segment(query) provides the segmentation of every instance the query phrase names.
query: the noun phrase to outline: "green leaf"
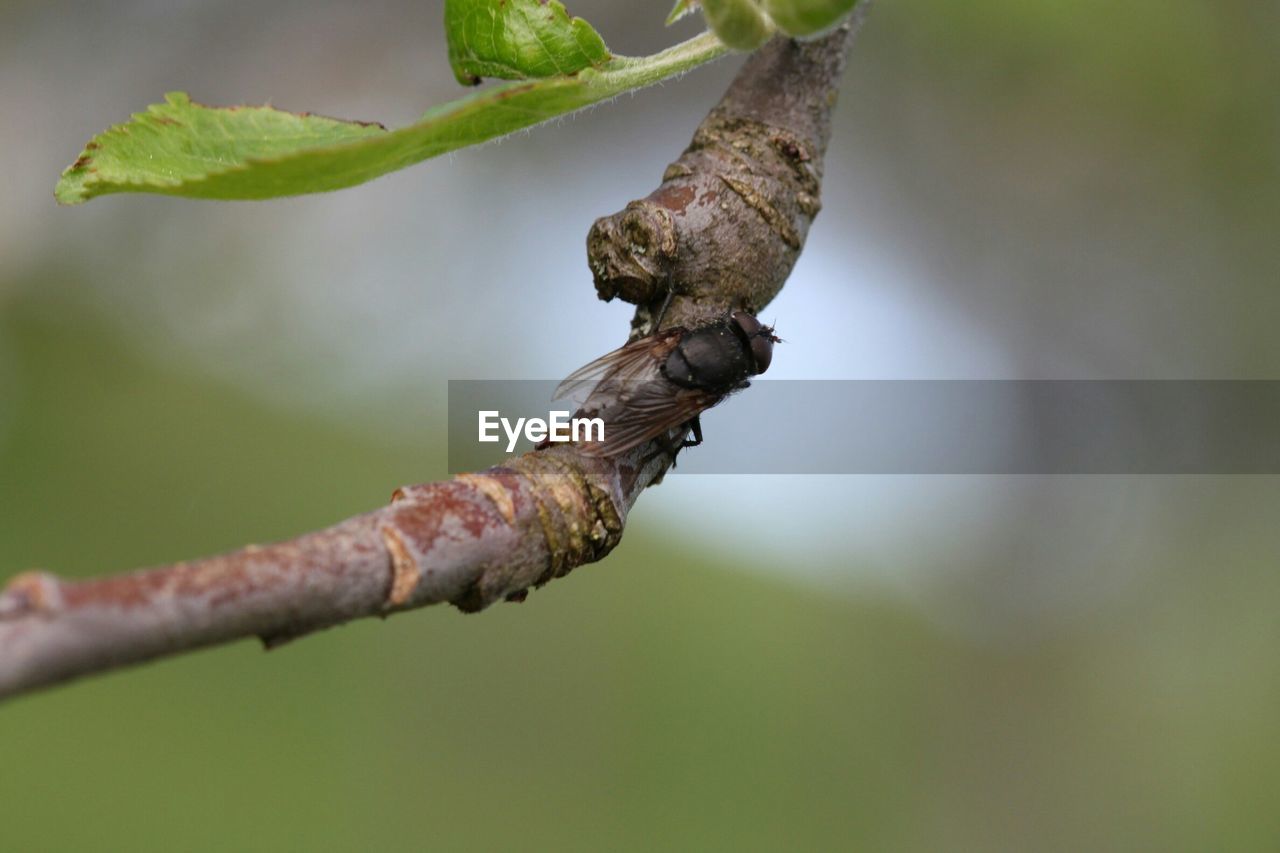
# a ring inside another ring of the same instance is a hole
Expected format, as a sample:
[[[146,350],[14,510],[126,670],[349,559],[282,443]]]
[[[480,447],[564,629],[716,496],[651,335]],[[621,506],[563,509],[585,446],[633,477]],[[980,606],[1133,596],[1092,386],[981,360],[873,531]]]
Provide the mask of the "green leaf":
[[[756,0],[700,0],[704,16],[709,26],[726,45],[737,50],[754,50],[772,35],[773,27]]]
[[[859,0],[762,0],[765,11],[782,31],[793,36],[803,36],[812,35],[835,26],[853,9]]]
[[[598,68],[612,57],[600,35],[583,19],[569,16],[563,4],[556,0],[445,0],[445,22],[450,62],[457,79],[465,85],[477,85],[482,77],[524,79],[571,75],[587,68]]]
[[[437,155],[489,140],[682,73],[724,54],[726,48],[712,33],[706,33],[646,58],[616,57],[599,68],[585,68],[575,75],[501,84],[429,110],[418,122],[396,130],[261,107],[214,108],[194,103],[184,94],[169,94],[166,101],[95,137],[74,164],[65,171],[54,192],[61,203],[73,204],[114,192],[146,192],[209,199],[262,199],[334,190],[354,186]]]

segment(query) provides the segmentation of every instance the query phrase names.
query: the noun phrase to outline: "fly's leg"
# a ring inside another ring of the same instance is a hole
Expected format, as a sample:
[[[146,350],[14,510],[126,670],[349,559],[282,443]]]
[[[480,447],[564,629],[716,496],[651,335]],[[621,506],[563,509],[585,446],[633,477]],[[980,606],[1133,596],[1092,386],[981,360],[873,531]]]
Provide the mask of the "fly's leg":
[[[674,290],[669,288],[655,319],[654,319],[650,333],[656,333],[659,329],[672,300],[674,295]]]
[[[699,416],[695,416],[688,424],[693,435],[693,439],[687,439],[682,443],[681,448],[695,447],[703,443],[703,435]]]
[[[694,435],[692,440],[687,439],[678,444],[670,439],[669,434],[665,434],[655,440],[660,449],[645,459],[642,464],[646,464],[654,459],[659,455],[669,455],[672,460],[672,468],[677,467],[677,458],[680,451],[687,447],[693,447],[702,443],[703,437],[699,417],[694,417],[687,425]]]
[[[678,445],[665,435],[660,440],[662,451],[671,456],[673,469],[677,467],[678,453],[685,448],[698,446],[704,441],[699,417],[697,415],[687,423],[689,429],[693,434],[693,438],[684,440]]]

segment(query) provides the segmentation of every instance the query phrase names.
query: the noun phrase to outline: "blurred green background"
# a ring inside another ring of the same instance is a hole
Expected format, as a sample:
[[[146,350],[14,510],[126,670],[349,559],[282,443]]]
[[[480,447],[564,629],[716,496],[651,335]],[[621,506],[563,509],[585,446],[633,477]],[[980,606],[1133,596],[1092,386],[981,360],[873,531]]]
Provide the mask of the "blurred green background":
[[[480,849],[1275,850],[1280,844],[1280,485],[1271,477],[672,477],[641,500],[617,552],[514,605],[469,617],[441,608],[338,628],[265,654],[252,641],[78,683],[0,705],[0,848],[17,851]],[[81,577],[288,537],[384,503],[395,486],[442,476],[445,379],[561,376],[622,340],[629,311],[594,301],[582,245],[591,220],[649,192],[735,70],[735,59],[563,121],[337,194],[262,204],[215,204],[119,195],[71,210],[54,207],[52,183],[90,135],[178,87],[209,103],[249,102],[397,124],[454,95],[435,2],[0,2],[0,492],[0,579],[35,565]],[[840,107],[823,202],[807,251],[774,310],[785,339],[770,375],[793,378],[1275,378],[1280,370],[1280,7],[1275,2],[884,0],[859,38]],[[646,53],[697,30],[696,22],[663,31],[666,5],[573,2],[619,53]],[[751,436],[725,406],[708,419],[708,435],[758,453],[785,436]]]

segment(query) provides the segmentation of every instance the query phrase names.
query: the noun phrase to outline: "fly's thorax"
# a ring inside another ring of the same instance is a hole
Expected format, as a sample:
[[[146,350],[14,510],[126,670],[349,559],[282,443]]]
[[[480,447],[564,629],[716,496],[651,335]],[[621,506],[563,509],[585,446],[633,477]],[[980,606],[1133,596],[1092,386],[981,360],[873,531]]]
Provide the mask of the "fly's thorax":
[[[668,380],[682,387],[725,393],[737,386],[754,372],[751,354],[736,331],[727,323],[719,323],[686,333],[662,365],[662,371]]]

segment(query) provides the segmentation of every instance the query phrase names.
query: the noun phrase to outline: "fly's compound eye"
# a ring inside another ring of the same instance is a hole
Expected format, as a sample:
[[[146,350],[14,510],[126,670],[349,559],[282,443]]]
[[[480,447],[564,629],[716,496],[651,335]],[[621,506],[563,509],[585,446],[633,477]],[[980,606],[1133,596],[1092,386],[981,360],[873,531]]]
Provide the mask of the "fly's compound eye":
[[[731,318],[748,341],[752,340],[764,327],[755,316],[744,311],[739,310],[732,313]]]
[[[752,375],[764,373],[768,368],[771,362],[773,345],[778,339],[774,336],[772,328],[765,326],[754,316],[744,311],[735,311],[730,317],[742,335],[745,342],[749,345],[756,368]]]
[[[751,352],[755,363],[757,374],[765,373],[771,362],[774,341],[771,335],[763,334],[758,334],[750,339]]]

